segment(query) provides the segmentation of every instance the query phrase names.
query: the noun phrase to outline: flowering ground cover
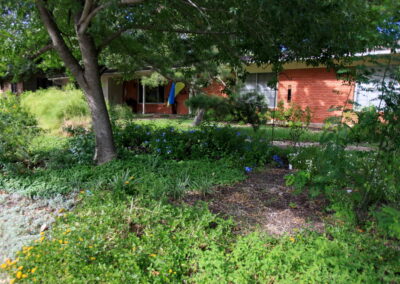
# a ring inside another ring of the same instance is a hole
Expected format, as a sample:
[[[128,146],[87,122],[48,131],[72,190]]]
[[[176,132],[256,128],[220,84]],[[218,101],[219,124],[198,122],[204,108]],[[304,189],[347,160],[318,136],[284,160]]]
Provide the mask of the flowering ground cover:
[[[334,210],[310,199],[306,191],[298,191],[299,186],[307,182],[308,175],[288,179],[294,187],[286,187],[284,176],[293,172],[286,169],[289,159],[294,159],[298,168],[309,166],[310,157],[320,149],[308,149],[303,153],[294,153],[292,148],[283,149],[272,147],[266,137],[227,126],[204,126],[192,129],[169,126],[138,124],[130,118],[123,121],[114,119],[114,129],[119,159],[100,166],[93,165],[93,135],[90,130],[79,128],[68,128],[69,137],[53,137],[36,129],[21,140],[12,138],[0,140],[6,147],[0,149],[18,149],[13,156],[7,151],[0,152],[0,188],[3,196],[0,200],[2,239],[0,253],[6,260],[0,264],[1,273],[12,283],[276,283],[310,282],[315,283],[396,283],[400,281],[400,252],[397,239],[380,233],[373,221],[357,228],[350,221],[333,217]],[[24,124],[15,100],[6,104],[6,111],[0,113],[10,122],[15,115],[21,123],[4,124],[7,134]],[[30,119],[23,127],[34,128],[34,121]],[[74,209],[58,216],[62,208]],[[40,230],[44,223],[49,224],[49,230]],[[354,154],[343,151],[343,157]]]

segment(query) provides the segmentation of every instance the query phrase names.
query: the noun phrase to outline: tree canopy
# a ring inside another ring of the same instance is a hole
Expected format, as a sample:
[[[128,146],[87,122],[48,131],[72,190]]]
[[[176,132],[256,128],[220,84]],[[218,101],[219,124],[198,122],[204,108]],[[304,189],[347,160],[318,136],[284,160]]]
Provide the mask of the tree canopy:
[[[0,75],[17,75],[36,68],[46,70],[65,66],[85,93],[92,113],[93,126],[96,137],[96,160],[101,164],[116,156],[112,132],[100,84],[100,74],[105,68],[118,69],[128,76],[145,67],[167,74],[178,68],[191,75],[222,63],[232,66],[240,66],[244,60],[259,63],[270,63],[278,68],[282,63],[297,60],[304,60],[311,64],[328,64],[379,44],[380,33],[377,28],[381,26],[389,7],[395,1],[339,0],[299,0],[291,1],[269,0],[262,1],[244,0],[215,1],[209,0],[172,0],[166,1],[130,0],[41,0],[18,1],[2,0],[0,23],[0,36],[4,39],[0,49]]]

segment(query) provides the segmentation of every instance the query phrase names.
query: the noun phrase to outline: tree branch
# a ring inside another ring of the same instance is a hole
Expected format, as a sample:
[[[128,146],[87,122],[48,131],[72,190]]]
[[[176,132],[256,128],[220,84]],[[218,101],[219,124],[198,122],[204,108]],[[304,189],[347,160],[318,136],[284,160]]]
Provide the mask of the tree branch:
[[[175,29],[167,29],[159,28],[152,26],[143,26],[140,25],[136,26],[132,26],[128,28],[123,28],[119,30],[107,38],[99,45],[98,49],[99,51],[106,47],[109,44],[118,37],[125,32],[132,30],[146,30],[160,32],[168,32],[175,33],[188,34],[192,34],[225,35],[230,35],[235,34],[234,32],[230,32],[210,31],[197,30]]]
[[[73,55],[70,49],[69,49],[61,35],[61,32],[53,18],[52,13],[47,9],[43,0],[35,0],[41,19],[50,37],[54,47],[57,52],[66,65],[71,71],[75,78],[83,84],[86,82],[83,75],[83,70],[78,61]]]
[[[51,43],[43,47],[33,54],[30,55],[29,54],[28,59],[32,60],[36,58],[50,50],[54,48],[53,44]]]
[[[91,0],[87,0],[85,3],[84,11],[83,11],[81,19],[79,21],[79,33],[84,33],[87,29],[91,21],[96,14],[102,10],[112,5],[112,2],[110,2],[100,5],[96,7],[90,11],[85,12],[85,8],[87,8],[88,4],[87,6],[88,1],[92,2]],[[123,5],[129,5],[138,4],[145,1],[146,0],[121,0],[120,4]],[[92,8],[92,5],[89,7]]]
[[[114,40],[124,33],[125,32],[129,30],[129,28],[124,28],[119,30],[110,36],[105,39],[98,47],[98,52],[99,52],[112,42]]]
[[[93,2],[93,0],[85,0],[85,2],[83,10],[80,18],[79,23],[82,23],[86,17],[90,14],[92,8]]]

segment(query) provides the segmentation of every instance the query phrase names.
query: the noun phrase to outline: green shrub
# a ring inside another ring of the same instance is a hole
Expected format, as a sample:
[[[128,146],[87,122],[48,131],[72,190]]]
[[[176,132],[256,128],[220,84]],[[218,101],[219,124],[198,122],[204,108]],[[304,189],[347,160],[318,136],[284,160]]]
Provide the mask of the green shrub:
[[[0,170],[6,170],[10,171],[17,170],[23,170],[24,168],[33,166],[31,153],[29,147],[31,141],[39,132],[36,120],[21,106],[19,97],[11,94],[6,94],[4,95],[0,95]]]
[[[349,151],[345,149],[354,139],[354,130],[344,125],[337,128],[333,131],[326,131],[321,139],[323,147],[303,150],[297,155],[292,157],[291,161],[294,166],[300,170],[288,179],[289,185],[294,185],[299,189],[308,189],[311,195],[316,196],[322,194],[329,198],[331,202],[330,208],[349,220],[354,222],[363,223],[376,209],[386,205],[397,209],[400,201],[400,178],[397,171],[400,167],[399,149],[394,148],[388,137],[381,149],[369,151]],[[369,134],[374,135],[375,131]]]
[[[203,126],[197,129],[192,129],[185,131],[179,131],[172,127],[162,128],[155,128],[148,125],[143,126],[129,123],[115,130],[115,137],[120,149],[124,149],[142,152],[149,152],[170,159],[182,160],[197,159],[206,157],[212,159],[219,159],[229,157],[236,158],[239,164],[245,166],[252,166],[265,164],[271,156],[271,153],[268,141],[260,138],[256,135],[252,137],[246,135],[236,129],[229,127]]]
[[[251,124],[254,130],[257,131],[261,125],[266,123],[265,115],[268,109],[267,103],[265,101],[265,97],[255,92],[243,94],[232,94],[228,97],[224,97],[205,95],[204,94],[193,97],[186,101],[186,105],[194,109],[202,109],[207,110],[207,114],[206,118],[216,121],[232,121],[240,123]]]
[[[279,101],[276,110],[273,110],[271,114],[269,114],[270,117],[280,121],[283,125],[287,125],[289,128],[289,138],[295,145],[300,141],[302,136],[306,133],[311,121],[311,111],[309,107],[303,109],[298,105],[291,103],[286,109],[283,101]]]

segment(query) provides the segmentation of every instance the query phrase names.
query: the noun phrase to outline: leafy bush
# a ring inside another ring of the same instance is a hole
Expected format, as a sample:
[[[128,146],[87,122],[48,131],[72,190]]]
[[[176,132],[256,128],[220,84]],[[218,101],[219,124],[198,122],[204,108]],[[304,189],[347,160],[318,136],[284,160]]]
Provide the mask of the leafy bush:
[[[400,199],[400,178],[397,172],[400,166],[399,149],[394,146],[398,138],[394,135],[392,139],[387,128],[392,128],[386,124],[379,121],[379,133],[378,140],[382,141],[378,149],[373,149],[369,151],[347,151],[346,147],[353,142],[355,137],[366,135],[365,129],[359,127],[351,128],[346,125],[337,126],[333,131],[326,131],[321,139],[323,147],[300,151],[299,155],[292,157],[291,162],[300,170],[288,179],[289,184],[296,185],[298,189],[308,189],[313,196],[323,194],[331,200],[331,209],[351,221],[356,222],[363,222],[369,217],[368,212],[373,213],[382,206],[388,206],[398,210],[398,206]],[[377,128],[370,128],[369,141],[373,141],[377,132]],[[396,220],[392,218],[380,218],[380,220]],[[395,228],[385,224],[383,228]],[[357,130],[363,132],[358,135]],[[360,124],[365,123],[360,120]]]
[[[19,98],[11,94],[7,94],[5,95],[0,95],[0,170],[22,170],[26,167],[32,166],[31,153],[29,149],[29,145],[31,141],[39,132],[36,120],[21,106]]]
[[[197,159],[206,157],[212,159],[220,159],[224,157],[233,157],[238,159],[239,163],[245,165],[255,165],[265,163],[271,156],[271,150],[268,143],[265,139],[250,137],[233,128],[229,127],[203,126],[198,129],[193,129],[185,131],[179,131],[172,127],[166,128],[154,128],[148,125],[142,126],[128,123],[116,130],[115,137],[120,148],[142,152],[149,152],[170,159],[182,160]]]
[[[221,121],[231,121],[251,124],[254,130],[258,130],[260,126],[266,122],[265,117],[268,107],[264,96],[254,92],[253,93],[239,94],[232,94],[228,97],[224,97],[205,95],[200,95],[193,97],[186,101],[186,105],[194,109],[204,109],[208,111],[208,117],[212,120]]]
[[[378,222],[379,227],[390,236],[395,238],[400,239],[400,210],[387,206],[386,206],[376,213],[376,215]]]
[[[311,111],[309,107],[302,109],[300,106],[293,103],[288,106],[290,107],[285,107],[284,102],[280,101],[278,104],[277,109],[272,111],[272,112],[269,116],[279,121],[284,125],[289,126],[289,133],[290,139],[295,145],[299,142],[301,138],[307,131],[308,126],[310,125],[311,119]]]

